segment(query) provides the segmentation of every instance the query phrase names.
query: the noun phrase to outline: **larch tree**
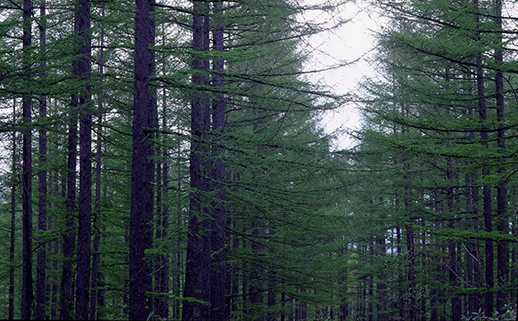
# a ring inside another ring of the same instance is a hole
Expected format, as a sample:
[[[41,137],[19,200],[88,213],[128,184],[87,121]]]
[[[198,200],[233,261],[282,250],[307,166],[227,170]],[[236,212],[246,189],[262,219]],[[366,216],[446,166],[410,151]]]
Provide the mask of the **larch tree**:
[[[46,166],[47,162],[47,132],[44,127],[39,130],[39,171],[38,184],[39,190],[38,213],[38,228],[39,232],[44,233],[47,229],[47,192],[48,194],[47,170]],[[37,273],[36,300],[35,319],[45,319],[47,290],[46,287],[47,242],[44,240],[38,245],[43,248],[37,253]],[[46,38],[46,2],[40,3],[40,12],[39,41],[41,56],[45,56]],[[47,114],[47,97],[43,95],[39,97],[40,101],[39,108],[39,121],[45,121]],[[43,58],[40,64],[40,76],[43,80],[46,75],[45,68],[46,64]]]
[[[153,243],[154,189],[155,174],[154,155],[154,140],[156,136],[157,122],[157,109],[155,91],[150,82],[155,70],[155,56],[154,52],[155,38],[155,24],[153,14],[155,10],[155,0],[140,0],[136,2],[135,49],[134,68],[135,76],[133,117],[132,177],[131,186],[131,199],[129,275],[129,316],[131,320],[143,320],[147,319],[152,310],[152,300],[150,296],[152,289],[152,260],[146,259],[146,250],[152,249]]]
[[[78,99],[78,108],[80,116],[80,128],[79,132],[80,148],[79,163],[80,167],[79,190],[79,210],[77,248],[77,267],[76,290],[76,312],[75,317],[80,320],[85,320],[89,319],[88,307],[89,303],[89,297],[91,262],[91,214],[92,158],[92,150],[91,146],[92,136],[92,121],[91,88],[90,81],[91,67],[90,62],[91,58],[90,21],[90,0],[80,0],[77,5],[75,18],[76,20],[76,32],[79,39],[80,46],[75,61],[77,65],[77,75],[80,85]]]
[[[21,318],[26,320],[31,319],[32,315],[33,288],[32,267],[32,242],[33,238],[32,229],[32,133],[32,93],[26,92],[22,99],[22,115],[25,128],[23,132],[22,161],[22,212],[23,250],[22,285]],[[33,8],[31,0],[24,0],[23,5],[23,34],[22,38],[23,46],[23,70],[26,90],[30,88],[32,56],[32,22]]]

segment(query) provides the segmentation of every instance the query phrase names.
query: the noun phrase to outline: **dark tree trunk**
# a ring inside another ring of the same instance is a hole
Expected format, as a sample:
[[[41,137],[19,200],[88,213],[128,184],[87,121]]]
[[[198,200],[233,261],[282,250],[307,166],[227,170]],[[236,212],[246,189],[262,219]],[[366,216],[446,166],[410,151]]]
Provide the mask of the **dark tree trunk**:
[[[504,89],[504,83],[503,75],[501,70],[497,70],[495,78],[497,113],[497,121],[502,124],[499,126],[497,144],[499,151],[505,159],[505,123],[505,106],[503,93]],[[509,226],[509,222],[507,214],[507,182],[505,178],[506,169],[502,166],[499,170],[501,177],[497,190],[497,230],[503,234],[508,234]],[[507,242],[499,242],[497,246],[497,278],[499,287],[503,287],[508,283],[509,277],[509,251]],[[496,309],[501,315],[506,312],[506,305],[508,303],[508,292],[502,289],[497,292]],[[500,31],[502,28],[502,4],[501,0],[495,0],[495,23]],[[498,47],[495,52],[495,60],[499,67],[503,62],[503,54],[502,49]],[[496,46],[502,46],[502,33],[498,34]]]
[[[429,260],[429,252],[426,250],[430,247],[427,243],[427,233],[425,232],[426,228],[425,219],[421,219],[422,234],[421,237],[422,250],[421,259],[421,270],[424,275],[427,268],[427,263]],[[427,307],[427,301],[429,297],[427,294],[428,290],[428,286],[421,286],[421,305],[419,314],[421,321],[426,321],[427,311],[426,313]]]
[[[99,251],[101,232],[100,234],[101,212],[101,198],[102,194],[101,189],[102,161],[102,144],[98,133],[98,139],[96,149],[96,178],[95,189],[94,212],[95,216],[94,221],[95,234],[93,239],[91,284],[90,305],[90,320],[94,320],[98,318],[97,307],[99,290],[98,289],[101,277],[99,270],[100,256]],[[98,131],[101,131],[103,116],[103,108],[104,90],[103,86],[104,64],[104,28],[102,28],[100,35],[99,73],[100,77],[99,84],[98,107],[97,113]],[[105,9],[103,6],[101,16],[105,17]]]
[[[456,289],[459,285],[458,274],[459,271],[457,261],[456,241],[450,241],[448,246],[449,260],[449,282],[452,287],[451,300],[452,316],[452,320],[460,320],[462,313],[462,307],[460,299],[456,293]],[[455,219],[454,198],[454,192],[453,187],[449,187],[447,191],[447,205],[450,216],[454,216],[448,221],[448,227],[451,229],[455,229]],[[454,184],[452,167],[451,160],[448,160],[447,179],[451,186]]]
[[[22,269],[21,318],[25,320],[31,319],[32,315],[33,290],[32,267],[32,180],[32,138],[31,127],[32,99],[29,93],[23,95],[22,106],[22,112],[23,122],[26,127],[23,132],[22,161],[22,232],[23,236],[22,259]],[[32,38],[31,25],[32,14],[33,9],[31,0],[24,0],[23,9],[23,34],[22,38],[23,46],[23,68],[28,88],[30,79],[30,50]]]
[[[472,225],[474,230],[480,229],[479,218],[479,187],[477,181],[477,174],[470,174],[468,177],[468,210],[471,212],[473,219]],[[473,281],[472,287],[479,289],[481,289],[483,277],[481,262],[479,241],[475,239],[468,248],[469,252],[467,257],[472,259],[472,268],[473,272],[472,283]],[[479,291],[478,291],[469,298],[470,301],[468,305],[468,316],[470,316],[474,313],[479,313],[482,307],[481,302],[482,297]],[[475,132],[469,132],[469,141],[475,141]],[[470,116],[475,112],[476,107],[471,107],[468,112]]]
[[[16,200],[17,172],[17,150],[16,131],[13,131],[12,150],[12,165],[11,188],[11,214],[10,237],[10,257],[9,280],[9,320],[14,320],[14,303],[15,285],[14,287],[15,279],[15,243],[16,221]],[[16,99],[13,99],[13,123],[16,118]]]
[[[130,249],[129,271],[130,275],[129,292],[129,320],[146,320],[151,312],[153,302],[147,292],[152,292],[152,262],[145,259],[145,249],[152,249],[153,239],[154,179],[155,172],[153,159],[154,151],[153,141],[155,137],[157,123],[156,99],[154,91],[150,84],[150,80],[155,71],[155,56],[153,47],[155,43],[155,23],[153,15],[155,8],[155,0],[136,0],[135,54],[135,76],[133,126],[132,176],[131,191]]]
[[[169,293],[169,261],[167,256],[161,256],[160,277],[160,293]],[[167,204],[163,202],[162,207],[162,218],[161,222],[162,228],[162,237],[166,240],[168,236],[169,222],[169,209]],[[168,167],[167,161],[162,164],[162,180],[163,192],[162,192],[164,199],[168,198]],[[160,303],[160,308],[157,315],[165,319],[169,319],[169,311],[168,304],[166,300],[162,300]],[[164,106],[163,127],[166,127],[166,107],[165,103]],[[164,147],[163,154],[164,159],[166,159],[168,151]]]
[[[46,168],[47,144],[47,134],[45,129],[40,129],[39,132],[39,192],[38,215],[38,230],[43,233],[47,230],[47,172]],[[46,319],[45,313],[46,305],[46,243],[38,243],[40,250],[37,255],[37,268],[36,305],[35,318],[39,320]],[[46,33],[45,18],[46,12],[45,3],[43,3],[40,8],[41,25],[39,26],[40,30],[40,48],[43,58],[45,55]],[[39,116],[40,120],[45,120],[47,111],[47,96],[40,96],[40,105]],[[41,63],[42,71],[40,75],[43,80],[46,76],[44,59]]]
[[[66,230],[63,241],[63,258],[64,256],[61,285],[61,304],[60,319],[67,320],[71,319],[71,312],[73,300],[72,291],[72,260],[73,256],[75,239],[74,226],[74,219],[73,214],[76,209],[76,188],[77,146],[77,96],[72,94],[71,109],[69,115],[68,144],[67,185],[66,199],[67,217]]]
[[[487,122],[487,112],[485,92],[485,82],[482,56],[480,53],[476,58],[477,67],[476,68],[477,90],[479,113],[479,119],[483,126],[480,135],[482,143],[487,149],[488,139],[489,141],[488,132],[485,128],[484,122]],[[494,299],[492,290],[494,286],[494,254],[493,241],[487,239],[485,258],[486,268],[485,272],[486,288],[484,307],[484,314],[488,317],[492,316],[494,308]],[[488,184],[483,187],[483,202],[485,229],[486,232],[492,232],[493,228],[493,223],[491,203],[491,188]],[[476,40],[480,40],[480,18],[478,13],[479,5],[479,0],[473,0],[476,12],[476,19],[477,27],[475,36]],[[482,172],[484,178],[490,175],[489,169],[485,166]]]
[[[162,207],[162,193],[163,189],[162,185],[162,160],[158,159],[156,163],[156,180],[157,184],[156,189],[156,213],[155,236],[155,247],[161,248],[162,244],[163,233],[162,222],[163,218]],[[159,315],[162,308],[161,306],[163,301],[162,295],[156,295],[162,291],[160,290],[162,281],[161,279],[162,259],[162,255],[158,254],[153,258],[154,264],[154,290],[155,294],[153,300],[153,311],[155,315]]]
[[[75,226],[74,215],[77,209],[76,202],[77,154],[77,149],[78,131],[77,127],[78,119],[78,109],[79,99],[77,93],[72,93],[69,115],[68,134],[67,186],[66,187],[67,228],[64,235],[63,246],[63,256],[64,258],[61,285],[61,307],[60,318],[64,320],[73,319],[71,314],[74,302],[73,283],[73,267],[72,260],[74,252],[75,241],[74,224]],[[79,80],[80,70],[79,60],[75,59],[72,64],[72,74]],[[79,19],[74,18],[74,33],[79,35]],[[80,43],[77,47],[80,48]]]
[[[407,246],[408,254],[408,273],[407,278],[409,285],[408,293],[410,296],[408,305],[409,311],[408,310],[407,320],[415,321],[417,317],[416,312],[417,308],[416,301],[416,296],[415,283],[416,279],[415,274],[415,240],[414,231],[411,226],[407,226],[406,229]]]
[[[387,316],[385,312],[387,308],[386,304],[387,304],[386,297],[387,293],[386,292],[386,285],[385,280],[386,276],[383,270],[378,275],[378,279],[376,287],[376,296],[378,297],[377,312],[377,321],[387,321]],[[376,245],[377,243],[377,250],[378,256],[382,261],[386,253],[386,239],[384,235],[377,238]]]
[[[184,296],[211,303],[211,257],[210,230],[212,226],[209,209],[201,204],[207,204],[207,193],[210,188],[207,178],[209,174],[209,147],[207,141],[207,135],[210,128],[210,101],[207,94],[198,89],[193,94],[191,105],[191,143],[190,166],[190,183],[191,187],[189,229],[187,249],[185,284]],[[193,48],[195,52],[205,52],[209,50],[208,34],[209,28],[208,23],[209,3],[203,0],[193,2]],[[207,305],[202,305],[192,302],[184,301],[182,320],[211,320],[211,308]],[[208,85],[207,73],[209,65],[207,60],[199,56],[195,56],[193,68],[195,72],[192,77],[192,83],[196,87]]]
[[[224,183],[225,175],[225,165],[221,157],[223,150],[222,146],[225,122],[225,115],[226,105],[224,95],[216,92],[212,105],[212,159],[214,163],[211,167],[211,175],[213,188],[216,192],[216,199],[213,205],[213,218],[211,236],[211,250],[212,254],[211,271],[211,320],[226,320],[230,317],[225,312],[225,267],[224,263],[225,259],[225,215],[226,211],[224,205],[226,196]],[[224,48],[224,29],[222,21],[219,17],[215,22],[216,27],[213,33],[213,46],[215,51],[223,52]],[[224,88],[224,60],[221,58],[214,60],[214,67],[213,86],[217,88]],[[220,0],[214,3],[214,13],[217,17],[223,15],[223,2]],[[207,26],[209,22],[207,18],[206,22]]]
[[[80,54],[77,58],[78,72],[77,77],[81,84],[78,107],[80,112],[80,154],[79,159],[80,163],[79,200],[78,239],[77,246],[77,267],[76,290],[76,319],[81,320],[87,320],[89,316],[88,312],[91,263],[91,183],[92,161],[91,138],[92,116],[90,91],[91,91],[89,82],[91,71],[90,61],[91,51],[91,42],[89,34],[90,30],[90,0],[80,0],[78,6],[76,14],[77,24],[77,34],[81,41]]]
[[[484,307],[485,315],[489,317],[493,314],[494,306],[494,298],[492,290],[494,286],[494,248],[492,240],[486,240],[486,251],[485,255],[486,267],[485,275],[486,285],[485,302]],[[492,201],[491,188],[488,184],[483,187],[483,198],[484,202],[483,206],[484,212],[485,232],[493,232]],[[479,102],[480,121],[484,123],[487,119],[485,94],[483,72],[482,67],[477,67],[477,78]],[[487,148],[488,135],[488,131],[482,131],[480,135],[483,143]],[[482,171],[482,175],[486,177],[490,175],[490,171],[485,167]],[[477,59],[477,64],[481,64],[483,59],[479,56]]]
[[[58,277],[59,263],[57,259],[59,252],[59,246],[60,242],[57,238],[54,242],[53,251],[53,264],[52,268],[53,272],[53,282],[51,290],[51,296],[50,301],[51,307],[50,320],[56,320],[57,318],[58,304],[57,300],[58,294],[58,287],[59,281]],[[60,196],[59,191],[59,173],[56,169],[54,173],[54,178],[52,183],[54,187],[53,193],[56,198]],[[66,184],[62,184],[63,186]]]
[[[167,149],[164,145],[162,155],[164,162],[157,165],[157,179],[159,188],[157,194],[157,214],[160,210],[161,215],[158,217],[157,238],[159,234],[165,241],[168,237],[169,221],[169,209],[167,203],[162,201],[162,199],[166,200],[168,197],[168,178]],[[164,255],[160,255],[158,259],[158,264],[157,269],[158,273],[158,277],[156,281],[158,288],[158,292],[163,293],[169,293],[169,263],[168,256]],[[167,297],[165,296],[155,303],[155,311],[156,315],[164,319],[168,319],[169,315],[168,310],[169,312]],[[162,128],[167,128],[167,112],[165,95],[165,91],[164,89],[163,98]],[[158,233],[158,228],[161,232]]]

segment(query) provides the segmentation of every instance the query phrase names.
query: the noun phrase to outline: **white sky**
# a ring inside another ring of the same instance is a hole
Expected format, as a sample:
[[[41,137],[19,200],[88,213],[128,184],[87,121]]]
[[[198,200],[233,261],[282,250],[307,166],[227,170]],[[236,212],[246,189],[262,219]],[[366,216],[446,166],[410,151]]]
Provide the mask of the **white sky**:
[[[357,61],[349,66],[324,72],[314,75],[312,79],[323,83],[334,92],[340,94],[344,94],[355,91],[355,87],[364,76],[371,76],[374,72],[366,59],[374,46],[374,39],[371,31],[378,28],[376,16],[374,12],[368,8],[368,0],[358,0],[353,3],[348,3],[332,13],[335,17],[325,14],[316,15],[312,17],[318,21],[329,21],[341,17],[351,21],[334,30],[312,37],[309,44],[315,49],[314,58],[308,69],[316,69],[345,62]],[[322,122],[328,133],[340,128],[349,129],[359,129],[360,117],[354,105],[350,103],[334,111],[327,112]],[[342,135],[337,142],[336,149],[354,147],[354,141],[346,135]]]

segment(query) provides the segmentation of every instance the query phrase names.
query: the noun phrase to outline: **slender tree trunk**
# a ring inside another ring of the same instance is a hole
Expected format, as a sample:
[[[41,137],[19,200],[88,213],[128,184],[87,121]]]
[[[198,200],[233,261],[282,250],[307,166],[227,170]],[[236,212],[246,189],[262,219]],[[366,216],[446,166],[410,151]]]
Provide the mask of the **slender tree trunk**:
[[[387,321],[387,316],[385,312],[387,308],[386,289],[386,285],[385,280],[386,276],[385,271],[381,271],[378,275],[378,279],[376,287],[377,287],[376,292],[376,296],[378,297],[377,314],[377,321]],[[377,249],[378,257],[383,260],[383,259],[386,254],[386,242],[385,235],[377,237]]]
[[[145,249],[152,249],[153,239],[154,182],[155,166],[153,161],[154,151],[153,141],[156,135],[157,117],[155,92],[150,84],[150,80],[155,71],[155,56],[153,47],[155,43],[155,23],[153,15],[155,8],[155,0],[136,0],[135,57],[135,79],[133,125],[133,141],[132,164],[130,239],[130,253],[129,314],[130,320],[146,320],[152,310],[152,300],[146,292],[152,292],[152,261],[145,260]]]
[[[421,235],[421,244],[422,248],[421,261],[421,272],[425,275],[429,253],[425,250],[429,248],[429,246],[427,243],[427,236],[426,229],[426,225],[425,220],[423,217],[421,220],[421,226],[422,230]],[[420,310],[418,316],[422,321],[426,321],[427,312],[426,314],[428,295],[427,297],[428,286],[423,284],[421,288],[421,297],[420,301],[421,303]]]
[[[495,78],[497,113],[497,120],[500,124],[498,132],[497,147],[502,155],[502,159],[505,159],[505,124],[503,124],[505,120],[505,106],[503,93],[504,87],[504,83],[503,75],[501,70],[497,70]],[[507,212],[507,182],[505,178],[506,169],[502,166],[498,171],[501,177],[497,190],[497,230],[503,234],[508,234],[509,230],[509,222]],[[497,246],[497,278],[499,287],[503,287],[508,283],[509,277],[509,251],[507,242],[499,242]],[[500,314],[504,314],[506,310],[506,305],[508,302],[508,292],[502,289],[497,292],[496,309]],[[501,0],[495,0],[495,22],[499,31],[502,29],[502,4]],[[503,62],[503,50],[499,47],[495,51],[495,60],[499,67]],[[498,36],[496,46],[502,46],[502,35],[501,32]]]
[[[211,250],[212,254],[211,271],[211,320],[226,320],[230,317],[225,312],[225,267],[224,263],[225,259],[225,218],[226,210],[224,205],[226,197],[224,184],[225,174],[225,165],[221,157],[224,148],[222,148],[225,123],[226,102],[223,93],[216,93],[212,105],[212,155],[213,166],[211,166],[211,176],[216,194],[216,199],[213,205],[213,228],[211,232]],[[213,46],[215,51],[222,53],[224,49],[224,29],[221,18],[216,18],[215,23],[216,27],[213,33]],[[218,89],[224,87],[224,60],[221,58],[214,60],[214,67],[213,86]],[[214,2],[214,13],[216,17],[220,17],[223,13],[223,2],[220,0]],[[209,22],[207,18],[206,22],[207,26]]]
[[[484,124],[487,120],[487,112],[485,92],[485,82],[482,56],[480,53],[476,58],[477,91],[479,111],[479,120],[484,125],[480,133],[482,144],[487,148],[489,137]],[[487,239],[486,244],[486,251],[485,255],[486,265],[485,277],[486,283],[486,288],[484,308],[484,312],[487,317],[492,316],[494,308],[494,299],[492,290],[494,286],[494,254],[493,241]],[[493,228],[493,223],[491,203],[491,188],[488,184],[483,186],[484,213],[485,231],[488,232],[492,232]],[[477,28],[475,36],[476,40],[480,40],[480,18],[478,13],[479,5],[479,0],[473,0],[476,12],[476,18]],[[491,174],[486,165],[481,172],[484,178]]]
[[[47,172],[46,168],[47,144],[47,134],[45,129],[39,129],[39,136],[39,186],[38,221],[38,230],[43,233],[47,230]],[[46,307],[46,243],[40,241],[38,245],[40,249],[37,255],[37,268],[36,305],[35,318],[39,320],[46,319],[45,313]],[[44,1],[40,8],[40,14],[41,22],[39,27],[40,35],[40,46],[43,58],[45,57],[46,31],[45,21],[46,11]],[[47,111],[47,96],[40,96],[40,105],[39,116],[40,120],[45,120]],[[46,76],[45,67],[45,60],[42,60],[41,65],[42,71],[40,76],[43,80]]]
[[[14,320],[14,315],[15,275],[15,243],[16,221],[16,200],[17,172],[17,150],[16,131],[13,131],[12,146],[12,161],[11,192],[11,215],[10,238],[10,257],[9,280],[9,320]],[[16,97],[13,101],[13,123],[16,118]]]
[[[32,269],[32,180],[32,138],[31,127],[32,99],[30,94],[26,93],[23,97],[22,104],[22,112],[23,122],[26,127],[23,132],[22,161],[22,230],[23,238],[22,261],[22,269],[21,318],[25,320],[31,319],[32,315],[33,288]],[[30,78],[30,52],[32,37],[32,14],[33,9],[31,0],[24,0],[23,9],[23,34],[22,38],[23,46],[23,69],[27,84],[27,88],[30,88],[29,84]]]
[[[95,233],[93,242],[92,257],[91,289],[90,300],[90,320],[95,320],[98,315],[97,312],[97,304],[99,297],[99,292],[98,288],[101,277],[99,270],[100,256],[99,250],[101,233],[99,229],[101,221],[101,201],[102,193],[101,186],[102,164],[102,144],[100,134],[97,135],[96,158],[96,177],[95,190],[94,211],[95,215],[94,222]],[[103,108],[104,90],[103,86],[104,64],[104,28],[102,28],[100,35],[99,71],[100,78],[99,83],[98,106],[97,115],[98,127],[97,131],[101,132],[103,116]],[[101,16],[105,17],[105,9],[103,6]]]
[[[80,0],[78,6],[76,16],[78,28],[77,34],[81,40],[80,54],[77,58],[78,70],[78,75],[81,85],[79,97],[80,125],[80,152],[79,159],[80,163],[79,200],[79,215],[78,226],[76,296],[76,319],[81,320],[86,320],[90,317],[88,313],[91,264],[91,182],[92,162],[91,157],[92,153],[91,144],[92,111],[91,107],[91,90],[89,82],[91,71],[90,61],[91,51],[91,42],[89,34],[90,30],[90,0]]]
[[[78,131],[77,127],[78,119],[78,109],[79,99],[77,93],[71,94],[71,103],[68,118],[68,154],[67,167],[68,171],[67,175],[66,198],[67,217],[66,220],[67,229],[64,235],[63,246],[63,258],[64,256],[61,286],[61,306],[60,319],[65,320],[73,319],[71,314],[74,302],[73,283],[73,257],[75,242],[74,224],[75,226],[74,214],[77,210],[76,203],[76,199],[77,159],[77,149]],[[75,77],[79,78],[80,72],[79,62],[76,58],[72,64],[72,72]],[[74,33],[78,35],[79,25],[79,18],[74,19]]]
[[[72,319],[71,312],[73,300],[72,291],[72,260],[73,256],[75,239],[74,226],[74,219],[73,214],[76,209],[76,194],[77,140],[77,95],[72,95],[71,109],[69,114],[68,145],[68,162],[67,167],[68,171],[67,178],[67,194],[66,199],[67,217],[66,230],[63,241],[63,258],[64,256],[61,285],[61,304],[60,318],[64,320]]]
[[[207,178],[209,174],[209,149],[207,141],[207,134],[210,128],[210,101],[207,94],[198,89],[193,94],[191,105],[191,143],[190,166],[190,184],[191,188],[189,229],[187,249],[185,283],[184,296],[211,303],[211,256],[210,231],[212,224],[208,207],[202,205],[208,201],[206,195],[210,188]],[[205,52],[209,50],[208,35],[209,28],[208,24],[209,4],[206,0],[193,2],[193,48],[195,52]],[[202,305],[192,302],[184,301],[182,320],[212,320],[211,309],[208,305]],[[193,68],[195,72],[192,77],[192,84],[197,87],[208,85],[207,73],[209,68],[208,61],[199,56],[195,57]]]
[[[161,256],[160,277],[160,293],[169,293],[169,262],[168,257],[164,255],[165,256]],[[162,218],[161,222],[162,228],[162,237],[166,240],[168,236],[169,222],[169,208],[165,201],[162,205]],[[162,165],[162,174],[163,198],[166,199],[168,198],[168,186],[169,182],[168,177],[168,165],[166,161]],[[160,303],[160,308],[157,315],[163,318],[167,320],[169,317],[169,309],[168,304],[166,300],[162,300]],[[163,128],[167,127],[166,116],[166,105],[164,102]],[[164,147],[163,154],[163,159],[167,161],[167,148]]]
[[[162,222],[163,218],[162,207],[162,193],[163,189],[162,185],[162,160],[159,158],[156,162],[156,180],[157,184],[156,189],[156,207],[155,240],[155,248],[161,248],[163,240],[163,231]],[[158,254],[153,258],[154,264],[154,290],[155,294],[153,300],[153,311],[155,315],[159,315],[161,310],[161,305],[164,299],[159,295],[156,294],[161,292],[160,290],[162,281],[161,279],[162,259],[162,255]],[[159,152],[161,148],[157,148],[157,152]],[[157,141],[159,137],[157,134]]]
[[[457,261],[456,241],[450,241],[448,246],[449,260],[449,282],[453,289],[451,294],[451,298],[452,320],[460,320],[462,313],[462,308],[461,301],[457,294],[455,288],[459,286],[458,273],[459,271]],[[448,226],[451,229],[455,229],[455,217],[454,200],[454,192],[453,187],[449,187],[447,191],[447,204],[449,215],[454,217],[449,219]],[[451,160],[448,160],[447,179],[450,185],[454,185],[452,167]]]
[[[57,238],[54,242],[53,251],[53,263],[52,267],[53,273],[53,282],[51,292],[51,307],[50,320],[56,320],[57,318],[58,302],[57,304],[58,290],[58,286],[59,282],[58,277],[59,263],[57,259],[59,252],[59,246],[60,242]],[[61,196],[59,194],[59,171],[55,169],[54,176],[54,182],[53,180],[54,189],[53,194],[57,197]]]
[[[410,297],[409,300],[409,310],[407,314],[407,320],[413,321],[417,319],[416,310],[417,312],[415,281],[416,283],[416,273],[415,268],[416,264],[415,259],[415,236],[413,227],[411,225],[413,220],[410,220],[409,224],[406,227],[407,250],[408,252],[408,270],[407,279],[409,286],[408,293]],[[405,194],[405,207],[406,215],[410,214],[411,211],[409,195],[408,191],[406,189]],[[405,176],[406,180],[408,178]]]

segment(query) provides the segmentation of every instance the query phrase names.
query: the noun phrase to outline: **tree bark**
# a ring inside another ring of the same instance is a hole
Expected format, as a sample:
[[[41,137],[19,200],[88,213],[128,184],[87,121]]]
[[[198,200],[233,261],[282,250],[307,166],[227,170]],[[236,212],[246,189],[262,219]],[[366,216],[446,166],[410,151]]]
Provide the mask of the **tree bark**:
[[[45,128],[39,130],[39,191],[38,214],[38,230],[43,233],[47,230],[47,172],[46,168],[47,146],[47,133]],[[37,244],[41,248],[37,255],[37,274],[36,305],[35,318],[39,320],[46,319],[45,313],[46,305],[46,242]],[[43,2],[40,8],[40,18],[41,20],[39,28],[40,34],[40,49],[43,58],[45,56],[46,34],[46,13],[45,2]],[[40,105],[39,116],[40,120],[45,120],[47,111],[47,96],[40,96]],[[42,60],[41,65],[42,70],[40,76],[43,80],[46,76],[45,65],[45,60]]]
[[[497,121],[500,123],[498,132],[497,145],[500,153],[505,160],[505,152],[506,148],[505,143],[505,111],[503,75],[501,70],[497,70],[495,78],[495,82],[497,111]],[[507,180],[504,178],[506,170],[503,165],[498,171],[501,177],[497,190],[497,230],[503,234],[508,234],[509,230],[509,222],[507,214]],[[497,246],[497,278],[499,287],[503,287],[508,283],[509,277],[509,251],[507,242],[499,242]],[[496,305],[496,309],[502,316],[506,311],[506,304],[508,304],[508,292],[502,289],[497,292]],[[495,22],[499,31],[502,31],[502,4],[501,0],[495,0]],[[502,34],[499,33],[497,39],[497,48],[495,51],[495,59],[499,69],[503,62],[503,53],[501,48],[502,44]]]
[[[77,24],[77,34],[81,41],[81,45],[77,59],[78,71],[77,77],[81,84],[79,97],[80,125],[80,148],[79,163],[80,161],[79,202],[78,237],[77,248],[77,268],[76,291],[76,319],[81,320],[87,320],[89,317],[88,311],[89,299],[91,252],[91,180],[92,164],[91,135],[92,119],[90,86],[89,82],[91,71],[90,59],[91,53],[91,42],[89,34],[90,24],[90,0],[80,0],[78,6],[76,14]]]
[[[211,318],[214,320],[226,320],[231,316],[226,314],[225,303],[225,267],[224,263],[225,259],[225,218],[226,210],[224,205],[226,196],[224,183],[225,175],[225,165],[221,157],[223,151],[222,147],[225,123],[225,116],[226,104],[224,95],[217,92],[219,88],[224,88],[224,60],[221,58],[214,60],[213,71],[214,69],[213,86],[217,88],[216,92],[212,105],[212,157],[211,176],[214,190],[216,191],[216,199],[213,205],[213,218],[211,236],[211,250],[212,254],[211,271]],[[223,13],[223,2],[220,0],[213,3],[215,16],[220,18],[215,19],[216,28],[213,32],[213,46],[215,51],[222,53],[224,49],[224,27],[220,17]]]
[[[11,171],[12,169],[11,184],[11,215],[10,238],[10,257],[9,280],[9,320],[14,320],[14,305],[15,285],[14,287],[15,279],[15,243],[16,221],[16,202],[17,170],[17,152],[16,131],[13,131],[12,146],[12,164]],[[13,101],[13,123],[16,118],[16,97]]]
[[[207,135],[210,129],[210,101],[208,95],[198,88],[208,85],[208,60],[197,55],[194,58],[192,82],[196,89],[193,94],[191,105],[191,143],[190,166],[190,184],[191,188],[189,230],[187,249],[185,284],[184,296],[197,299],[209,303],[211,302],[211,257],[210,230],[212,225],[209,210],[206,206],[201,206],[207,201],[207,192],[211,189],[207,178],[209,174],[209,148],[207,140]],[[193,2],[193,48],[195,52],[207,52],[209,48],[208,22],[209,4],[206,0]],[[184,301],[182,320],[208,320],[212,319],[210,306]]]
[[[23,236],[22,255],[22,269],[21,318],[25,320],[31,319],[32,315],[33,288],[32,267],[32,199],[32,138],[31,127],[32,99],[30,93],[24,93],[22,100],[22,115],[25,128],[23,132],[22,161],[22,232]],[[31,24],[33,9],[31,0],[24,0],[23,7],[23,34],[22,38],[23,46],[23,70],[25,77],[27,89],[29,88],[30,76],[30,52],[32,37]]]
[[[135,77],[133,123],[132,177],[131,188],[131,202],[129,271],[130,277],[129,290],[129,320],[146,320],[151,312],[153,302],[148,294],[152,289],[152,262],[145,259],[145,251],[152,248],[153,242],[154,180],[155,169],[153,141],[156,134],[156,98],[150,80],[155,71],[155,56],[153,47],[155,43],[155,23],[153,15],[155,8],[155,0],[136,0],[135,54]]]
[[[102,162],[102,145],[99,133],[98,136],[96,150],[96,172],[94,210],[94,227],[96,232],[93,239],[92,258],[91,288],[90,301],[90,320],[94,320],[98,318],[97,309],[98,296],[99,292],[98,287],[101,280],[101,275],[99,271],[100,255],[99,250],[101,234],[100,232],[101,214],[101,199],[102,195],[101,188]],[[98,107],[97,113],[98,131],[101,131],[103,116],[103,108],[104,90],[103,86],[104,72],[104,28],[102,28],[100,34],[99,72],[100,77],[99,82]],[[101,17],[105,17],[105,9],[103,5],[101,13]]]
[[[485,255],[486,267],[485,274],[486,288],[484,308],[484,314],[488,317],[492,317],[494,306],[494,299],[492,290],[494,286],[494,255],[493,240],[486,240],[486,251]],[[479,120],[483,125],[487,120],[487,111],[485,91],[485,82],[482,56],[480,53],[476,58],[476,77],[478,101],[479,113]],[[483,186],[483,197],[484,223],[486,232],[492,232],[493,228],[493,221],[491,203],[491,187],[487,184]],[[480,40],[480,29],[479,4],[479,0],[473,0],[473,2],[475,9],[477,27],[475,36],[476,40]],[[483,146],[487,149],[489,137],[484,124],[483,126],[480,135]],[[490,175],[489,169],[485,166],[482,172],[484,178]]]

